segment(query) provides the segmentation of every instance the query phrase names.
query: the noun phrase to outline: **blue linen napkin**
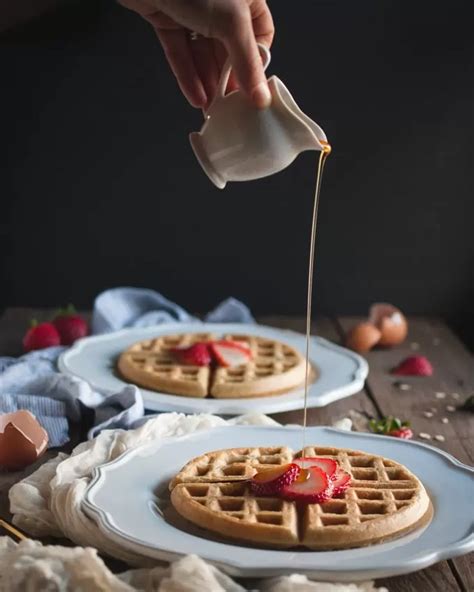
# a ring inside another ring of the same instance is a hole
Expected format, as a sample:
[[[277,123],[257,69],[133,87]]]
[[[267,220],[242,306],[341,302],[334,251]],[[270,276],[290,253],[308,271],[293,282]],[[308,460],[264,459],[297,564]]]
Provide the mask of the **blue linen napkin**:
[[[29,409],[49,434],[49,447],[62,446],[69,440],[68,419],[75,422],[83,420],[93,424],[87,436],[94,437],[101,429],[125,428],[144,415],[143,400],[137,387],[129,385],[108,397],[92,389],[88,383],[80,379],[59,373],[56,365],[58,357],[66,347],[53,347],[28,353],[18,358],[0,358],[0,413],[6,413],[20,409]],[[88,418],[92,414],[92,420]]]
[[[159,293],[148,289],[128,287],[121,287],[108,290],[98,295],[95,301],[92,320],[92,332],[97,334],[110,332],[130,327],[146,327],[169,322],[198,322],[197,318],[192,316],[178,305],[172,302]],[[249,309],[241,302],[233,298],[228,298],[221,303],[204,317],[204,322],[217,322],[254,323],[255,321]]]
[[[54,347],[28,353],[18,358],[0,357],[0,414],[22,409],[29,409],[49,434],[49,447],[61,446],[69,440],[68,419],[75,422],[88,422],[92,425],[87,436],[92,438],[103,429],[130,428],[144,415],[143,399],[138,388],[130,385],[114,393],[106,395],[93,390],[86,381],[59,373],[57,369],[57,359],[66,347]],[[108,290],[98,295],[95,301],[91,328],[93,334],[106,333],[129,327],[146,327],[169,322],[200,322],[182,308],[155,291],[141,288],[123,287]],[[246,305],[233,298],[229,298],[221,303],[204,317],[205,322],[230,322],[253,323],[254,319]]]

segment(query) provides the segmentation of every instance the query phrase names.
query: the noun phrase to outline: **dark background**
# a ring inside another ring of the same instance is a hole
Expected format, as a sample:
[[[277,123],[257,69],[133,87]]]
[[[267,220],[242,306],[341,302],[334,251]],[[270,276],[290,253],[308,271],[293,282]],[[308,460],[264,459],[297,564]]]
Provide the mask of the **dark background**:
[[[137,16],[110,1],[83,1],[63,4],[25,24],[18,24],[0,37],[1,210],[0,229],[1,306],[26,305],[53,306],[73,301],[77,306],[90,307],[97,292],[111,286],[132,285],[156,288],[192,311],[205,311],[229,294],[246,301],[255,313],[303,314],[305,310],[307,259],[316,158],[314,152],[303,153],[286,171],[261,181],[228,185],[224,192],[214,188],[200,169],[189,146],[186,134],[201,127],[201,113],[190,108],[179,92],[152,29]],[[316,311],[328,314],[365,313],[371,301],[391,301],[408,313],[442,315],[472,344],[473,271],[472,102],[472,11],[470,2],[328,1],[270,1],[277,30],[269,72],[280,76],[304,111],[324,128],[333,147],[324,180],[318,230],[315,293]]]

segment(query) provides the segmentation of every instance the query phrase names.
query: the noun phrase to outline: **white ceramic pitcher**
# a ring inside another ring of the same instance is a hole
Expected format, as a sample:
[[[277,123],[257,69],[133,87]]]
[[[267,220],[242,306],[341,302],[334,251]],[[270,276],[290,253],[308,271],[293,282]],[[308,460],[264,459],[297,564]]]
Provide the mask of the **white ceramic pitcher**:
[[[226,88],[231,70],[230,62],[228,60],[223,69],[215,98],[205,114],[205,122],[200,132],[192,132],[189,137],[194,152],[203,169],[215,185],[222,189],[228,181],[244,181],[256,179],[271,175],[287,167],[300,152],[307,150],[324,150],[321,141],[327,143],[326,135],[320,127],[300,110],[287,88],[278,77],[272,76],[267,80],[272,97],[271,106],[262,110],[258,109],[238,90],[225,95]],[[270,52],[265,46],[259,45],[264,61],[265,70],[270,61]]]

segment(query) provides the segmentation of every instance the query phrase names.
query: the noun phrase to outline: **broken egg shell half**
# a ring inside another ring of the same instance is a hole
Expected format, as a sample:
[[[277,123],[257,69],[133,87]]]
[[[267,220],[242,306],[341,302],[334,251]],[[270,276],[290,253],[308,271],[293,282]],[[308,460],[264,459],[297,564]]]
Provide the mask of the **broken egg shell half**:
[[[375,303],[370,307],[369,314],[369,322],[376,326],[381,331],[381,337],[377,345],[386,346],[393,346],[402,343],[406,338],[408,331],[408,324],[406,318],[400,310],[394,306],[388,303]]]
[[[353,327],[348,334],[346,340],[346,346],[350,349],[359,353],[363,353],[367,352],[377,344],[378,344],[381,338],[381,332],[374,324],[367,322],[363,322]]]
[[[33,414],[26,410],[19,410],[15,412],[0,415],[0,468],[8,470],[19,470],[35,462],[43,453],[46,450],[48,442],[48,435],[46,431],[38,422]]]

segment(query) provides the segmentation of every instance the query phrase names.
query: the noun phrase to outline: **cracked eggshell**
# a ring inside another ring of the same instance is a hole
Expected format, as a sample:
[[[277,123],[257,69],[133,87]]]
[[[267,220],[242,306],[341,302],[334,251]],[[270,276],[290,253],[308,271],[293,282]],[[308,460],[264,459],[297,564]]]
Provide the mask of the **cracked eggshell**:
[[[375,325],[381,332],[381,337],[378,344],[384,346],[393,346],[402,343],[406,338],[408,331],[408,324],[406,318],[400,310],[394,306],[388,303],[375,303],[370,307],[369,316],[369,322]]]
[[[18,470],[27,466],[37,460],[47,448],[48,440],[48,434],[35,418],[33,414],[26,410],[19,410],[15,412],[0,415],[0,467],[7,470]]]
[[[359,353],[367,352],[377,344],[378,344],[381,337],[381,333],[377,327],[371,323],[367,322],[363,322],[352,328],[348,334],[346,340],[346,346],[350,349]]]

